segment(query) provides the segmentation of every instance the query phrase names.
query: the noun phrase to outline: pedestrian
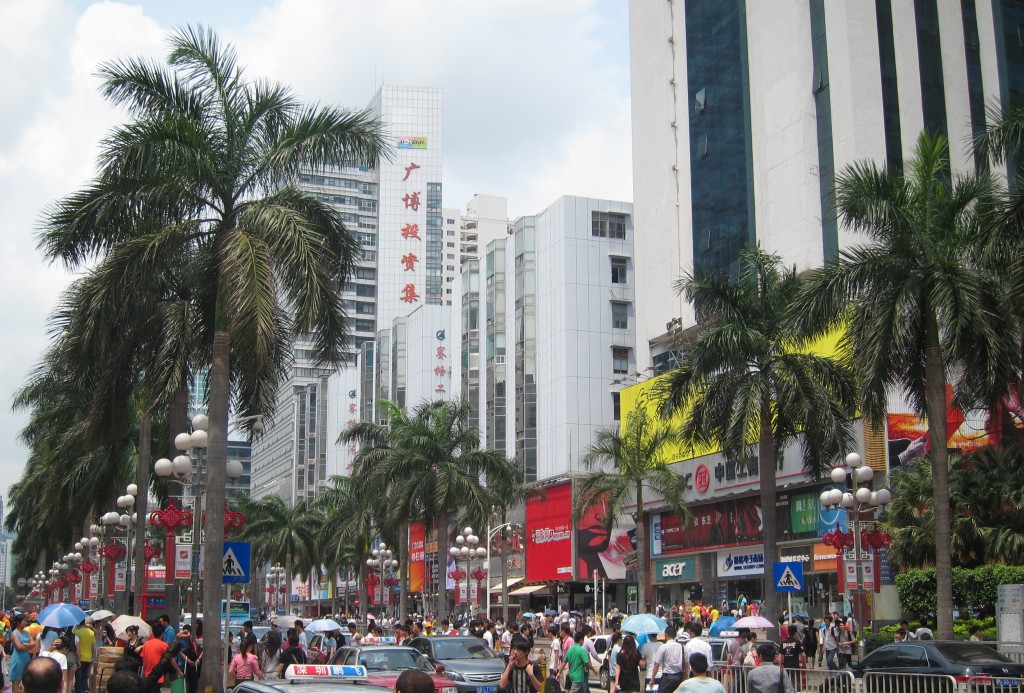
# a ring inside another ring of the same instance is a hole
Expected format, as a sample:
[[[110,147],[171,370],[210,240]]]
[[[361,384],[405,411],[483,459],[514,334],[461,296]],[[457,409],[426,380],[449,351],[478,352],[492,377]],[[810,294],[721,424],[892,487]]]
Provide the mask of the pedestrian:
[[[615,678],[615,690],[619,693],[639,693],[643,690],[640,671],[646,668],[646,663],[637,649],[635,640],[632,635],[627,634],[623,639],[621,647],[616,657]]]
[[[202,652],[197,639],[191,631],[191,627],[186,624],[183,628],[182,633],[188,633],[189,637],[179,639],[180,651],[178,664],[183,671],[186,684],[186,693],[198,693],[198,683],[201,670]]]
[[[551,639],[549,647],[548,660],[548,671],[553,673],[555,679],[561,682],[563,655],[563,651],[559,627],[555,625],[551,625],[548,630],[549,635]],[[547,691],[544,693],[553,693],[553,691]]]
[[[660,671],[661,675],[658,689],[658,693],[673,693],[683,679],[683,649],[681,644],[675,640],[678,631],[670,625],[665,631],[666,641],[656,654],[652,677],[657,679]]]
[[[306,653],[308,645],[303,621],[301,620],[296,620],[293,624],[299,639],[299,647]]]
[[[573,637],[573,644],[566,653],[564,659],[564,667],[567,671],[568,676],[571,686],[568,693],[589,693],[588,678],[588,671],[598,674],[591,661],[590,655],[582,645],[584,638],[583,631],[577,631]]]
[[[26,666],[30,661],[34,644],[32,637],[27,630],[28,620],[23,614],[15,615],[12,625],[14,629],[11,634],[12,649],[9,672],[12,688],[12,693],[22,693],[22,677]]]
[[[792,680],[784,674],[783,669],[773,663],[775,652],[775,645],[770,642],[764,642],[757,645],[757,654],[760,664],[748,671],[746,679],[747,684],[746,693],[796,693]]]
[[[819,630],[815,625],[813,618],[808,618],[804,633],[802,644],[806,657],[808,663],[813,667],[816,661],[819,644],[818,636]]]
[[[823,645],[824,649],[824,664],[827,669],[835,671],[838,667],[837,653],[838,647],[839,629],[837,625],[837,620],[829,621],[824,633]]]
[[[307,663],[305,652],[300,648],[298,635],[293,633],[288,636],[288,647],[281,652],[278,662],[278,677],[283,679],[286,670],[289,665]]]
[[[726,693],[723,685],[718,681],[708,676],[709,660],[702,652],[695,652],[689,656],[688,664],[691,675],[677,690],[681,693]]]
[[[59,665],[55,660],[45,657],[38,657],[26,665],[23,673],[23,677],[19,679],[24,684],[24,693],[60,693],[63,683],[63,673]]]
[[[236,682],[247,681],[251,681],[255,679],[264,679],[265,677],[259,663],[259,660],[253,651],[256,643],[251,639],[243,636],[240,640],[240,652],[231,661],[229,668],[229,674],[234,674]]]
[[[617,656],[621,649],[621,645],[622,635],[620,631],[616,631],[609,637],[607,648],[609,653],[608,657],[609,673],[609,680],[614,682],[617,672]]]
[[[541,690],[543,684],[536,674],[534,665],[529,662],[529,645],[525,639],[518,635],[510,643],[508,662],[500,679],[498,688],[509,693],[535,693]]]
[[[839,619],[836,626],[837,630],[836,638],[838,659],[837,668],[844,669],[849,667],[852,661],[853,639],[852,630],[850,624]]]
[[[685,630],[690,636],[683,647],[684,663],[688,666],[692,655],[696,654],[700,654],[704,656],[706,661],[713,661],[713,651],[710,643],[701,637],[703,630],[700,623],[690,621],[685,626]]]
[[[791,631],[781,645],[781,650],[783,658],[783,665],[792,681],[795,688],[799,688],[799,683],[801,675],[800,670],[805,667],[806,660],[806,656],[799,642],[797,642],[795,631]]]
[[[40,657],[46,657],[52,659],[57,662],[61,670],[62,685],[59,690],[64,691],[64,683],[67,679],[68,662],[66,652],[67,648],[62,639],[58,638],[51,641],[49,649],[40,652]]]
[[[74,632],[78,640],[78,655],[79,667],[76,673],[75,686],[75,693],[89,693],[89,677],[94,656],[95,640],[95,632],[92,626],[92,618],[86,618]]]
[[[982,626],[976,625],[970,629],[970,635],[969,640],[972,641],[980,642],[984,641]]]
[[[421,670],[415,669],[409,669],[402,672],[398,677],[395,684],[395,693],[434,693],[434,683],[430,676]]]

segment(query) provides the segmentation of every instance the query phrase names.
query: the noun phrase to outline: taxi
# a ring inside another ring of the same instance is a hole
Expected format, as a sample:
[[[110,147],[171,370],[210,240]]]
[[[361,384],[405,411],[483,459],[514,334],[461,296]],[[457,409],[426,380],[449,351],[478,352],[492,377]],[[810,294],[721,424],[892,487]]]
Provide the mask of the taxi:
[[[410,669],[418,669],[428,674],[434,682],[435,693],[458,693],[458,689],[449,677],[442,675],[444,666],[435,667],[418,651],[412,647],[398,646],[394,637],[381,637],[368,644],[364,638],[363,644],[344,646],[336,651],[330,663],[337,665],[357,666],[366,669],[368,683],[393,689],[398,676],[404,671]]]
[[[366,668],[358,666],[326,665],[317,664],[300,664],[287,666],[283,679],[248,680],[241,682],[233,689],[233,693],[296,693],[296,685],[300,686],[303,693],[393,693],[393,688],[375,685],[369,681]]]

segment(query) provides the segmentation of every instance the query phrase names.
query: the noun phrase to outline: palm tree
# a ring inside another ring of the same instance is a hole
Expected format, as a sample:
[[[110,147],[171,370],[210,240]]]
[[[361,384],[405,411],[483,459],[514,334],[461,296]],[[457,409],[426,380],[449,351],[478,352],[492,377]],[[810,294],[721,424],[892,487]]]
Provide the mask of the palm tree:
[[[793,268],[784,268],[780,258],[755,247],[742,251],[736,280],[699,269],[683,277],[675,286],[695,307],[700,333],[683,355],[681,364],[659,384],[663,416],[682,416],[681,437],[688,446],[708,448],[719,447],[729,459],[748,459],[751,445],[756,444],[760,478],[765,570],[763,612],[773,618],[779,614],[777,594],[771,581],[770,566],[777,561],[776,479],[778,454],[790,439],[800,438],[804,471],[810,479],[819,479],[826,468],[838,461],[853,442],[849,422],[856,398],[854,380],[848,364],[801,349],[803,345],[795,339],[787,318],[802,281]]]
[[[102,144],[99,175],[84,189],[61,201],[49,212],[41,242],[46,255],[75,268],[132,240],[144,246],[139,270],[153,272],[184,254],[204,269],[193,288],[202,311],[199,323],[211,336],[209,467],[207,498],[211,508],[224,506],[224,471],[231,386],[235,385],[240,413],[271,412],[283,356],[299,331],[316,335],[314,348],[321,364],[338,364],[342,361],[347,319],[340,293],[351,271],[358,246],[337,211],[290,186],[302,165],[315,169],[351,165],[374,166],[384,151],[379,124],[366,113],[350,113],[333,108],[303,107],[283,85],[248,80],[231,47],[222,45],[212,31],[190,27],[173,33],[167,68],[143,59],[124,59],[100,67],[104,96],[130,112],[131,123],[114,129]],[[224,530],[219,512],[210,512],[204,525],[208,553],[220,555]],[[221,567],[212,561],[204,586],[204,603],[219,602]],[[201,686],[221,690],[215,666],[204,671]],[[211,630],[205,644],[216,660],[221,650],[220,633]]]
[[[845,343],[852,354],[861,389],[861,410],[871,425],[880,426],[886,413],[890,388],[906,396],[919,414],[927,416],[931,455],[938,598],[938,639],[953,639],[950,506],[946,386],[947,377],[961,397],[980,392],[989,401],[1006,389],[1008,367],[1015,362],[1015,330],[1003,320],[1003,292],[996,278],[979,267],[977,253],[985,238],[978,209],[990,196],[991,186],[983,177],[951,177],[946,139],[921,133],[906,172],[888,170],[868,161],[851,165],[837,179],[837,208],[849,229],[866,234],[871,243],[844,249],[833,263],[811,272],[795,310],[801,330],[846,329]]]
[[[637,556],[647,556],[647,538],[644,520],[645,499],[644,488],[648,487],[661,497],[668,509],[682,518],[688,518],[690,514],[685,501],[685,478],[671,470],[671,453],[678,441],[670,428],[655,420],[644,406],[639,406],[628,414],[622,433],[613,429],[599,431],[581,461],[591,472],[577,479],[573,501],[573,518],[577,523],[594,505],[605,504],[603,517],[605,529],[610,532],[615,523],[631,504],[635,507]],[[637,560],[638,603],[642,608],[645,603],[645,560]]]
[[[290,589],[295,573],[305,578],[318,573],[321,565],[320,549],[317,540],[325,519],[319,510],[309,508],[303,500],[290,507],[279,496],[269,496],[256,500],[243,495],[238,502],[238,508],[246,516],[246,523],[239,531],[239,537],[252,543],[253,562],[258,565],[268,563],[284,563],[286,571],[286,584]]]
[[[384,426],[371,422],[359,422],[343,432],[340,438],[342,442],[354,441],[362,444],[354,463],[365,468],[366,490],[382,494],[386,488],[389,499],[387,524],[397,526],[399,518],[405,521],[422,517],[432,521],[437,529],[439,562],[447,563],[448,514],[461,509],[464,518],[470,525],[483,526],[502,501],[491,488],[508,488],[514,479],[522,479],[522,472],[516,464],[496,451],[479,449],[479,431],[469,426],[470,404],[465,400],[424,402],[409,415],[395,403],[386,400],[379,403],[389,420]],[[447,612],[447,595],[442,570],[438,588],[437,614]]]

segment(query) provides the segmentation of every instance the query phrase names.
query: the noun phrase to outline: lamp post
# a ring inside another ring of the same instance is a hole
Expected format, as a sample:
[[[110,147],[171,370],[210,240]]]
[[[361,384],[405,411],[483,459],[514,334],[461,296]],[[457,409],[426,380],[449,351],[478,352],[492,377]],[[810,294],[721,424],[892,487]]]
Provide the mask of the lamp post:
[[[505,523],[490,529],[487,534],[486,549],[486,565],[489,571],[491,564],[491,552],[492,538],[499,532],[507,528],[518,527],[518,523]],[[508,617],[507,608],[508,610],[505,577],[505,557],[504,544],[503,542],[501,555],[502,557],[502,591],[503,621],[507,623]],[[486,616],[490,619],[491,599],[491,591],[490,586],[488,583],[486,597]]]
[[[853,581],[851,596],[854,602],[859,631],[858,658],[862,660],[866,653],[866,645],[864,637],[865,557],[862,552],[865,545],[876,549],[889,543],[892,539],[887,533],[880,531],[874,521],[875,510],[891,502],[891,493],[886,487],[872,492],[873,469],[867,465],[861,466],[861,456],[856,453],[849,453],[845,459],[846,468],[839,466],[832,469],[830,476],[833,482],[845,487],[846,491],[835,488],[821,492],[819,500],[825,509],[845,508],[848,516],[849,532],[844,532],[837,519],[836,529],[823,535],[823,543],[837,549],[838,554],[842,557],[846,549],[852,549]],[[871,511],[871,530],[863,530],[862,513]],[[846,579],[848,570],[839,576],[845,590],[851,583]],[[876,585],[880,576],[875,573],[874,580]]]
[[[385,603],[385,572],[387,568],[396,569],[400,563],[393,558],[393,552],[387,547],[386,543],[382,542],[370,552],[372,557],[367,559],[366,565],[371,568],[375,568],[379,570],[379,580],[381,591],[381,605],[384,610],[381,617],[383,619],[388,610],[388,604]]]
[[[470,592],[469,577],[471,564],[474,557],[484,558],[488,552],[486,548],[479,546],[480,540],[475,534],[472,527],[467,526],[460,535],[455,536],[456,546],[450,548],[450,554],[456,561],[461,560],[466,561],[466,597],[469,604],[469,615],[473,615],[473,606]],[[456,588],[458,595],[458,584]]]
[[[283,586],[284,577],[286,570],[280,564],[276,564],[269,569],[268,588],[271,595],[271,602],[270,607],[274,609],[276,613],[281,607],[280,591]]]

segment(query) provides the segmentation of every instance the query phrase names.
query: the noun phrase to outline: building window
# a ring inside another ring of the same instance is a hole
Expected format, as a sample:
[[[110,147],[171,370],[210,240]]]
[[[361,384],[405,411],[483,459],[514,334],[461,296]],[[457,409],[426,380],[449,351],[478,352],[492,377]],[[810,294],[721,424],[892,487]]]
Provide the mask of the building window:
[[[605,212],[598,212],[596,211],[592,213],[592,236],[597,237],[625,240],[626,236],[626,219],[627,215],[619,213]]]
[[[611,260],[611,282],[614,284],[627,284],[627,260],[624,258],[613,258]]]
[[[621,302],[611,302],[612,316],[612,325],[614,329],[628,329],[628,304]]]
[[[371,280],[376,279],[376,268],[361,267],[357,267],[355,274],[356,278],[361,279],[367,279]]]
[[[626,347],[612,347],[613,369],[613,374],[627,374],[629,371],[629,363],[630,349]]]
[[[355,305],[357,314],[365,314],[372,315],[375,313],[374,304],[370,303],[357,302]]]
[[[706,88],[701,88],[695,93],[694,112],[697,113],[703,113],[706,109]]]
[[[455,219],[451,218],[447,218],[446,221],[447,224],[451,225],[455,224]]]
[[[613,420],[618,421],[620,420],[620,392],[611,392],[613,407]]]
[[[371,297],[375,296],[375,285],[370,285],[356,284],[356,295],[363,297]]]

